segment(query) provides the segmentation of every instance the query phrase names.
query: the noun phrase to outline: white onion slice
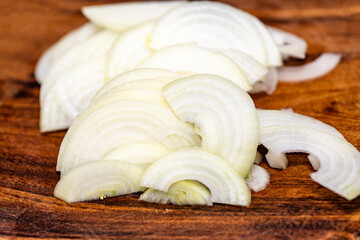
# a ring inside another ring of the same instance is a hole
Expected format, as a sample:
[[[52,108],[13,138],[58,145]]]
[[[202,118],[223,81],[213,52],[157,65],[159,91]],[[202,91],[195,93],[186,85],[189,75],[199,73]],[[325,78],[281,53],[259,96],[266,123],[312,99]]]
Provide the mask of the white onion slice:
[[[106,58],[99,58],[95,59],[90,59],[69,69],[59,76],[57,81],[49,91],[45,98],[41,103],[40,114],[40,131],[43,132],[56,131],[68,128],[75,117],[89,105],[90,101],[95,94],[104,84],[106,64]]]
[[[257,82],[253,85],[253,89],[250,92],[250,94],[254,94],[262,92],[266,92],[268,95],[272,95],[275,91],[278,83],[278,72],[276,68],[269,68],[268,73],[266,76],[265,80],[262,82]]]
[[[94,59],[104,57],[106,56],[113,43],[119,35],[119,33],[112,32],[107,30],[103,30],[86,40],[80,43],[75,45],[71,48],[54,62],[51,66],[45,80],[41,86],[40,93],[40,102],[43,102],[46,96],[51,88],[56,82],[61,74],[67,70],[81,63],[90,59]]]
[[[169,11],[159,20],[151,37],[150,47],[157,50],[176,44],[191,43],[196,43],[203,47],[214,48],[235,49],[246,53],[250,55],[261,63],[267,66],[281,66],[282,62],[279,50],[267,29],[262,22],[250,14],[226,4],[218,2],[204,1],[195,1],[176,7]]]
[[[250,172],[250,176],[246,178],[247,183],[250,189],[251,189],[256,192],[258,192],[263,190],[266,188],[270,181],[270,176],[267,170],[257,165],[253,165],[251,168]]]
[[[212,206],[211,198],[211,194],[209,190],[202,184],[200,182],[187,180],[183,180],[174,183],[169,188],[168,192],[161,191],[150,188],[145,191],[140,197],[139,200],[161,204],[186,205],[207,205]]]
[[[260,128],[271,126],[281,126],[285,125],[298,126],[305,126],[311,128],[318,129],[326,132],[337,137],[344,139],[343,135],[339,131],[333,127],[329,125],[314,118],[300,114],[294,112],[290,110],[262,110],[258,109],[257,112],[260,122]]]
[[[311,178],[316,182],[345,198],[351,200],[360,195],[360,154],[358,150],[345,140],[318,129],[301,126],[268,126],[261,129],[261,135],[260,142],[276,156],[280,155],[287,152],[300,152],[311,153],[311,155],[316,156],[320,163],[320,166],[317,172],[311,174]]]
[[[169,149],[161,143],[153,142],[135,142],[132,143],[121,145],[113,149],[106,153],[102,156],[102,160],[113,160],[127,162],[137,165],[145,169],[159,158],[168,153]]]
[[[279,47],[279,49],[284,59],[287,59],[288,57],[292,57],[300,59],[305,59],[305,55],[307,50],[307,44],[305,40],[293,34],[277,28],[269,26],[267,26],[267,28],[273,37],[276,43]]]
[[[203,149],[195,147],[191,148],[183,148],[179,150],[171,152],[161,158],[145,170],[141,183],[141,186],[155,189],[167,192],[172,184],[182,180],[195,180],[200,182],[206,186],[211,192],[211,202],[247,206],[250,204],[251,193],[245,181],[233,168],[227,161],[216,154],[213,154]]]
[[[259,110],[257,111],[260,122],[260,130],[267,127],[282,126],[293,126],[306,127],[320,130],[339,138],[344,139],[341,133],[331,126],[313,118],[303,115],[295,113],[290,111],[266,110]],[[284,169],[288,166],[288,161],[285,154],[278,155],[274,154],[269,148],[269,152],[265,156],[268,162],[271,167],[276,168]],[[316,156],[309,156],[310,162],[315,164],[314,166],[316,167]]]
[[[143,168],[127,162],[115,161],[108,161],[104,160],[102,161],[93,161],[77,166],[61,177],[60,181],[57,184],[54,191],[54,196],[69,203],[99,199],[103,199],[106,197],[112,197],[137,192],[144,190],[140,185],[140,181],[143,174]]]
[[[159,18],[166,12],[175,7],[185,3],[185,1],[143,1],[141,2],[136,2],[118,3],[101,5],[91,6],[87,6],[82,8],[82,12],[84,16],[94,23],[105,28],[111,29],[117,31],[121,31],[125,30],[130,27]]]
[[[295,82],[306,81],[321,77],[325,75],[334,69],[339,63],[341,58],[341,54],[329,53],[320,54],[322,55],[312,62],[301,66],[288,66],[282,67],[278,69],[279,77],[279,81],[286,82]]]
[[[139,68],[156,68],[165,69],[189,76],[190,75],[198,73],[214,74],[229,79],[246,91],[251,90],[251,85],[241,68],[231,59],[225,55],[219,52],[193,44],[180,44],[164,48],[154,53],[137,66]]]
[[[252,85],[257,82],[262,82],[265,78],[268,73],[268,69],[262,64],[252,57],[251,56],[239,51],[232,49],[222,50],[224,49],[218,49],[218,51],[224,54],[235,62],[243,71],[249,81]]]
[[[86,23],[80,27],[73,30],[65,35],[49,48],[44,52],[38,61],[35,70],[35,77],[38,82],[41,83],[43,82],[50,68],[53,63],[57,59],[69,49],[73,46],[89,38],[98,32],[100,28],[90,23]]]
[[[93,98],[92,103],[94,102],[108,91],[128,83],[139,80],[144,79],[158,79],[159,81],[167,79],[172,80],[181,76],[181,75],[178,74],[165,69],[145,68],[138,68],[133,70],[125,72],[117,76],[110,81],[106,82],[106,84],[100,89],[99,90]]]
[[[57,163],[57,170],[63,174],[73,167],[85,162],[98,160],[109,151],[123,144],[142,141],[148,141],[161,142],[171,149],[174,144],[177,148],[180,141],[180,146],[191,146],[197,144],[198,138],[195,138],[195,133],[192,126],[183,122],[176,118],[169,108],[151,103],[132,100],[120,100],[104,104],[90,106],[75,119],[69,129],[61,145]],[[161,131],[169,125],[181,126],[182,131],[182,135],[176,134],[177,128],[167,128],[167,131]]]
[[[255,158],[258,142],[258,124],[257,113],[252,100],[248,94],[232,82],[224,78],[215,75],[203,74],[198,74],[186,78],[178,79],[166,85],[163,90],[163,95],[173,112],[183,121],[193,123],[200,128],[198,132],[202,139],[202,147],[211,152],[217,153],[229,161],[240,174],[245,177],[253,164]]]
[[[148,22],[129,29],[123,33],[113,45],[109,52],[109,62],[107,71],[107,75],[108,79],[112,79],[119,74],[135,68],[139,63],[152,54],[152,51],[147,47],[148,37],[150,33],[153,29],[155,22]]]

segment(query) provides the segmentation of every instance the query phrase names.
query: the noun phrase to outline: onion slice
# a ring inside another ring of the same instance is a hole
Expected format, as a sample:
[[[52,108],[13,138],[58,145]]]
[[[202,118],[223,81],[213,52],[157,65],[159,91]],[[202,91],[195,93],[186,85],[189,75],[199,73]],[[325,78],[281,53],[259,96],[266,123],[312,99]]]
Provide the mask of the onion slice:
[[[153,142],[135,142],[133,143],[125,144],[111,150],[102,156],[101,160],[112,160],[128,162],[139,166],[145,169],[159,158],[168,153],[169,149],[161,143]]]
[[[235,49],[247,53],[264,65],[276,67],[282,65],[282,60],[279,50],[269,32],[261,21],[248,13],[223,3],[208,1],[193,1],[174,8],[167,12],[164,16],[160,18],[151,37],[149,46],[153,49],[158,50],[175,44],[192,43],[196,43],[204,47],[212,48]]]
[[[90,106],[75,119],[68,131],[61,145],[57,163],[57,170],[63,174],[72,168],[80,164],[90,161],[96,161],[102,158],[102,156],[111,150],[123,144],[144,141],[149,141],[160,142],[170,148],[196,145],[198,140],[192,126],[181,121],[173,114],[169,108],[152,103],[145,102],[134,100],[119,100],[103,104]],[[176,133],[181,131],[181,134]],[[171,128],[166,126],[172,126]]]
[[[168,192],[160,191],[155,189],[149,188],[140,196],[139,200],[161,204],[186,205],[207,205],[212,206],[211,198],[211,194],[209,190],[204,185],[197,181],[186,180],[182,180],[174,183],[169,188]]]
[[[122,34],[115,42],[109,51],[109,60],[107,72],[107,78],[111,79],[120,74],[127,71],[135,68],[139,63],[152,54],[152,51],[147,47],[148,37],[154,26],[155,22],[151,21],[134,27],[129,29]]]
[[[261,128],[261,135],[260,142],[276,156],[280,155],[287,152],[302,152],[309,153],[318,158],[320,162],[320,166],[317,172],[310,174],[311,178],[316,182],[345,198],[351,200],[360,195],[360,154],[358,150],[347,141],[320,130],[302,126],[270,126]]]
[[[313,118],[303,115],[295,113],[290,111],[266,110],[259,110],[257,111],[260,122],[260,130],[265,129],[268,127],[292,126],[305,127],[316,129],[326,132],[329,134],[344,140],[344,138],[341,133],[331,126]],[[269,148],[269,152],[265,156],[270,166],[274,168],[284,169],[287,168],[288,162],[285,154],[276,155]],[[313,167],[316,169],[317,161],[315,156],[311,156],[309,159],[311,163],[314,163]]]
[[[176,79],[174,78],[179,78],[181,75],[178,74],[165,69],[145,68],[136,68],[138,69],[131,70],[123,73],[117,76],[110,81],[106,82],[106,84],[100,89],[98,91],[94,97],[93,96],[92,103],[93,103],[99,98],[107,92],[110,91],[115,88],[121,87],[122,85],[130,83],[134,81],[148,79],[153,79],[162,80],[169,79],[169,81]],[[137,86],[140,87],[142,86]]]
[[[88,39],[80,43],[75,45],[58,58],[57,60],[53,62],[43,83],[40,90],[40,102],[43,102],[45,98],[52,86],[54,86],[58,79],[59,75],[60,75],[67,70],[81,63],[90,59],[94,59],[104,57],[106,56],[113,43],[119,35],[119,33],[112,32],[108,30],[102,30]]]
[[[211,49],[201,47],[195,44],[180,44],[164,48],[154,53],[137,66],[139,68],[156,68],[165,69],[189,76],[198,73],[219,75],[232,81],[246,91],[251,90],[251,85],[243,71],[232,59],[221,53]]]
[[[226,50],[222,49],[218,49],[218,51],[222,53],[231,59],[241,68],[251,84],[253,85],[257,83],[258,82],[262,82],[265,78],[268,73],[268,71],[267,67],[262,64],[252,57],[251,56],[239,51],[232,49],[228,49]]]
[[[40,114],[40,132],[46,132],[67,129],[78,114],[84,110],[89,105],[90,101],[95,94],[104,84],[106,64],[106,58],[89,59],[67,70],[60,75],[59,76],[57,81],[51,88],[45,98],[41,103]]]
[[[112,197],[137,192],[144,190],[140,185],[140,181],[143,174],[143,168],[127,162],[115,161],[105,161],[93,161],[82,164],[70,170],[69,172],[62,176],[60,180],[57,184],[54,191],[54,196],[69,203],[89,200],[102,199],[106,197]]]
[[[307,48],[307,44],[305,40],[293,34],[277,28],[269,26],[267,26],[267,28],[273,37],[275,41],[278,46],[281,53],[284,59],[287,59],[288,57],[292,57],[300,59],[305,59],[305,56]]]
[[[44,80],[50,68],[53,63],[57,59],[69,49],[73,46],[89,38],[98,32],[100,28],[90,23],[86,23],[80,27],[70,32],[65,35],[48,49],[44,52],[38,61],[35,70],[35,77],[37,81],[41,84]]]
[[[141,2],[136,2],[120,3],[108,4],[92,6],[86,6],[82,8],[82,12],[85,17],[97,25],[101,26],[105,28],[110,29],[117,31],[121,31],[125,30],[130,27],[159,18],[166,12],[173,8],[182,4],[186,3],[186,1],[153,1],[147,2],[143,1]]]
[[[198,132],[202,139],[202,147],[213,153],[217,153],[229,161],[240,174],[245,177],[253,164],[255,158],[259,137],[258,132],[259,128],[256,110],[252,100],[248,94],[232,82],[224,78],[215,75],[205,74],[198,74],[186,78],[178,79],[166,85],[163,90],[163,95],[173,112],[183,121],[194,123],[199,128]]]
[[[286,82],[297,82],[306,81],[321,77],[325,75],[334,69],[339,63],[341,58],[341,54],[329,53],[320,54],[322,55],[312,62],[301,66],[288,66],[282,67],[278,69],[279,75],[279,81]]]
[[[253,85],[253,89],[248,93],[253,94],[259,93],[262,92],[268,93],[266,94],[271,95],[275,92],[278,82],[279,78],[278,77],[278,72],[276,68],[269,68],[268,74],[266,76],[265,80],[261,82],[257,82]]]
[[[203,149],[195,147],[190,148],[183,148],[179,150],[171,152],[161,158],[145,170],[141,183],[141,186],[155,189],[167,192],[173,183],[183,180],[195,180],[200,182],[206,186],[211,192],[211,201],[217,203],[249,206],[251,197],[250,191],[245,181],[233,168],[227,161],[216,154],[213,154]]]
[[[270,181],[270,176],[267,170],[257,165],[253,165],[251,168],[251,169],[247,178],[246,179],[249,188],[256,192],[258,192],[263,190],[266,188]]]

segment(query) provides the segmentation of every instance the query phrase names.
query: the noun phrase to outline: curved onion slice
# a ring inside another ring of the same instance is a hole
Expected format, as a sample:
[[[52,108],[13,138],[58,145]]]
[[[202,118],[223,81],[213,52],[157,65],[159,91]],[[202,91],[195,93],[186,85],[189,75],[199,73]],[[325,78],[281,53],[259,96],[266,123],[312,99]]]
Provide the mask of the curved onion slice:
[[[145,68],[138,68],[133,70],[125,72],[112,79],[111,81],[106,82],[106,84],[100,89],[99,90],[93,98],[92,102],[95,102],[97,99],[110,90],[118,87],[124,84],[134,81],[142,79],[167,79],[165,78],[174,79],[179,77],[182,76],[178,74],[165,69]]]
[[[178,145],[180,140],[182,146],[189,146],[196,145],[197,138],[193,137],[195,134],[193,128],[188,124],[182,122],[176,118],[169,108],[150,103],[132,100],[121,100],[98,106],[93,104],[83,112],[74,120],[67,133],[61,145],[59,153],[57,169],[63,174],[73,167],[85,162],[99,160],[106,153],[122,144],[143,141],[163,142],[167,147],[172,148],[172,145]],[[182,131],[183,136],[177,134],[178,129],[167,128],[167,131],[161,131],[169,125],[181,126],[183,129],[187,129],[187,132]],[[173,142],[169,140],[176,138]],[[188,138],[183,138],[184,134]]]
[[[92,103],[92,106],[101,106],[114,102],[122,100],[134,100],[151,103],[155,104],[162,107],[168,107],[161,94],[161,88],[157,89],[151,88],[143,88],[145,87],[137,88],[131,88],[123,89],[120,87],[109,91],[103,95],[103,96]]]
[[[283,82],[297,82],[310,80],[321,77],[325,75],[334,69],[339,63],[341,58],[341,54],[329,53],[324,53],[315,60],[302,66],[288,66],[282,67],[278,69],[279,76],[279,80]]]
[[[254,94],[262,92],[266,92],[268,95],[272,95],[275,91],[278,83],[278,73],[276,68],[269,68],[268,74],[263,82],[257,82],[253,85],[253,89],[250,92],[250,94]]]
[[[229,80],[223,78],[215,75],[204,74],[201,74],[175,80],[164,87],[163,95],[173,111],[181,120],[188,122],[195,123],[195,126],[200,128],[199,134],[202,138],[202,147],[214,153],[218,153],[230,162],[242,176],[246,176],[254,161],[259,139],[259,126],[256,109],[250,96]]]
[[[340,132],[339,132],[333,127],[313,118],[299,114],[288,111],[268,110],[258,110],[258,115],[260,122],[260,128],[262,129],[267,127],[280,126],[293,126],[306,127],[320,130],[339,138],[344,139]],[[265,156],[268,162],[271,167],[276,168],[284,169],[288,166],[288,161],[285,154],[278,155],[274,154],[269,148],[269,152]],[[319,164],[317,158],[314,156],[309,155],[309,159],[313,166],[315,170],[317,169]]]
[[[44,52],[38,61],[35,70],[35,79],[41,84],[44,80],[52,63],[74,45],[83,41],[89,38],[99,31],[100,28],[90,23],[86,23],[80,27],[68,33],[59,40],[48,49]]]
[[[267,28],[273,37],[276,43],[279,47],[279,49],[284,59],[287,59],[288,57],[292,57],[300,59],[305,59],[305,55],[307,50],[307,44],[305,40],[295,35],[280,29],[274,27],[268,26],[267,27]]]
[[[82,8],[82,12],[85,16],[88,19],[94,23],[102,27],[118,31],[122,31],[126,29],[135,25],[153,20],[162,16],[166,12],[171,9],[175,7],[185,3],[185,1],[152,1],[150,2],[142,2],[120,3],[102,5],[92,6],[87,6]]]
[[[101,102],[107,102],[122,99],[131,99],[144,101],[158,104],[159,105],[168,106],[164,100],[162,96],[162,88],[168,83],[175,79],[172,77],[157,77],[159,78],[144,79],[140,79],[127,82],[120,84],[120,82],[118,86],[114,86],[100,96],[98,95],[93,98],[91,104],[98,104]]]
[[[61,75],[53,87],[49,91],[41,105],[40,114],[40,131],[43,132],[54,131],[68,128],[75,117],[88,106],[90,101],[95,94],[104,84],[106,64],[106,58],[100,58],[96,59],[91,59],[80,64],[68,70]]]
[[[109,52],[109,62],[107,74],[108,79],[111,79],[119,74],[135,68],[139,63],[152,54],[152,51],[147,47],[148,37],[153,28],[155,24],[154,22],[148,22],[135,27],[131,28],[124,32],[114,44]]]
[[[136,142],[134,143],[125,144],[111,150],[102,156],[102,160],[112,160],[123,161],[135,164],[141,167],[146,168],[158,159],[169,152],[169,149],[160,143],[152,142]]]
[[[120,35],[119,34],[108,30],[103,30],[96,34],[90,38],[76,45],[71,48],[53,63],[51,68],[50,68],[45,80],[41,87],[40,96],[40,102],[43,102],[48,92],[58,79],[59,75],[69,69],[86,60],[104,57],[108,52],[116,38]]]
[[[242,71],[236,63],[221,53],[205,48],[199,46],[195,44],[182,44],[168,47],[156,52],[137,66],[140,68],[156,68],[167,69],[174,72],[191,75],[197,73],[205,73],[219,75],[232,81],[246,91],[251,90],[251,85]]]
[[[141,186],[147,187],[167,192],[173,183],[183,180],[196,180],[204,184],[211,192],[211,202],[249,206],[251,196],[250,191],[246,184],[245,180],[238,174],[228,162],[216,154],[213,154],[203,149],[195,147],[190,148],[185,148],[175,151],[173,151],[161,158],[145,170],[141,183]]]
[[[102,161],[93,161],[82,164],[72,169],[64,175],[61,178],[57,184],[54,191],[54,196],[69,203],[83,201],[99,199],[103,199],[106,197],[112,197],[137,192],[144,190],[140,185],[141,178],[143,174],[143,168],[127,162],[115,161],[108,161],[104,160]]]
[[[184,180],[183,181],[179,181],[172,184],[167,192],[157,190],[150,188],[145,191],[140,197],[139,200],[161,204],[186,205],[207,205],[212,206],[211,198],[211,194],[209,190],[202,184],[196,181]]]
[[[256,82],[264,80],[266,75],[268,72],[267,68],[249,55],[233,49],[229,49],[225,50],[218,49],[218,51],[224,54],[235,62],[243,71],[250,83],[250,84],[254,85]]]
[[[250,177],[246,179],[249,188],[256,192],[258,192],[264,190],[269,183],[270,181],[270,176],[267,170],[257,165],[253,165],[251,168],[251,172],[250,170],[251,175]]]
[[[311,178],[316,182],[325,187],[333,191],[346,199],[351,200],[360,195],[360,154],[358,150],[345,140],[318,129],[301,126],[272,126],[261,128],[261,143],[266,147],[271,150],[274,155],[280,155],[287,152],[301,152],[310,153],[318,158],[320,162],[320,167],[317,172],[311,174]]]
[[[247,13],[223,3],[204,1],[199,2],[192,2],[176,7],[169,11],[159,20],[151,37],[150,47],[157,50],[176,44],[189,43],[196,43],[203,47],[214,48],[235,49],[247,53],[264,65],[275,66],[281,66],[282,64],[280,53],[270,34],[262,23],[258,19]]]
[[[260,128],[271,126],[281,126],[285,125],[298,126],[305,126],[311,128],[318,129],[326,132],[337,137],[344,139],[342,135],[338,130],[331,126],[314,118],[296,113],[295,113],[290,110],[256,110],[260,121]]]

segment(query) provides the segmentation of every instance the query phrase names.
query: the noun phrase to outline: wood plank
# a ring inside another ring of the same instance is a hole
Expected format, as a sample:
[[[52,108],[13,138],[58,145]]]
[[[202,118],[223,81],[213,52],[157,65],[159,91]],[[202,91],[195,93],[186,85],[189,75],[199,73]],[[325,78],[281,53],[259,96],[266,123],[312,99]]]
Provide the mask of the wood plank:
[[[38,0],[34,1],[18,0],[14,1],[0,1],[0,176],[0,238],[7,239],[58,238],[117,239],[151,238],[162,239],[334,239],[360,239],[360,198],[350,201],[345,200],[310,180],[309,174],[313,171],[304,154],[291,154],[288,169],[282,171],[269,168],[265,162],[261,164],[270,171],[271,179],[270,185],[264,191],[253,194],[251,207],[247,208],[216,204],[212,207],[199,207],[159,205],[137,201],[137,194],[84,203],[66,204],[51,195],[60,176],[55,171],[58,150],[65,131],[43,134],[39,134],[39,87],[33,76],[34,66],[41,53],[65,33],[86,22],[79,9],[84,5],[116,1],[93,1],[89,0],[73,1]],[[335,1],[318,0],[290,1],[274,0],[242,1],[224,1],[254,14],[269,24],[297,34],[307,40],[309,48],[307,61],[314,59],[324,51],[341,53],[343,57],[341,64],[330,74],[314,81],[292,84],[281,83],[273,96],[258,94],[253,96],[257,107],[268,109],[293,108],[295,112],[309,115],[336,127],[350,143],[360,149],[360,7],[360,2],[355,0]],[[304,61],[292,61],[291,64],[302,64]]]

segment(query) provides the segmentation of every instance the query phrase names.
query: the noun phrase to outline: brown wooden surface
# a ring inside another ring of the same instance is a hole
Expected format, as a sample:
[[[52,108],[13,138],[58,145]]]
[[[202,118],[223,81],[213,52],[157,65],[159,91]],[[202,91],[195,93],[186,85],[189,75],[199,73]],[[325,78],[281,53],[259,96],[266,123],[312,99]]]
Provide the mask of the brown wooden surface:
[[[250,208],[221,205],[217,204],[212,207],[183,207],[151,204],[138,201],[136,195],[114,198],[88,203],[67,204],[53,197],[52,193],[59,176],[55,171],[57,152],[65,132],[40,134],[38,126],[39,110],[39,86],[33,78],[34,66],[40,54],[66,32],[85,22],[79,10],[82,5],[100,3],[100,1],[10,0],[0,0],[0,192],[0,238],[83,238],[92,239],[121,238],[224,239],[360,239],[360,197],[350,202],[345,200],[310,180],[309,174],[313,171],[304,154],[291,155],[289,168],[283,171],[270,169],[271,181],[267,189],[253,195]],[[314,81],[295,84],[281,84],[273,96],[259,95],[254,96],[256,106],[267,109],[292,108],[297,112],[317,118],[336,127],[348,140],[360,150],[360,2],[356,0],[347,1],[335,0],[303,1],[297,0],[285,1],[281,0],[235,1],[229,3],[249,11],[259,17],[266,23],[295,33],[306,39],[309,45],[308,59],[313,59],[325,51],[341,53],[343,57],[341,64],[330,74]],[[296,64],[302,61],[292,61]]]

